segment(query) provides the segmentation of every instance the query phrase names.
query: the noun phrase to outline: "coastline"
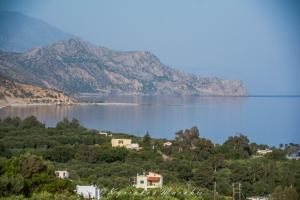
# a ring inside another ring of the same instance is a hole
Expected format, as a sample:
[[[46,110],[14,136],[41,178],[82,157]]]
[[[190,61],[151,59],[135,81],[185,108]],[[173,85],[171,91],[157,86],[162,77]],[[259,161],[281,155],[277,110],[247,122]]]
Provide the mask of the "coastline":
[[[0,105],[0,109],[2,109],[6,107],[19,107],[36,106],[74,106],[79,105],[81,106],[90,105],[109,106],[137,106],[141,104],[133,103],[123,103],[115,102],[107,103],[109,102],[99,103],[86,103],[82,102],[80,103],[64,103],[60,104],[54,103],[15,103],[3,105]]]

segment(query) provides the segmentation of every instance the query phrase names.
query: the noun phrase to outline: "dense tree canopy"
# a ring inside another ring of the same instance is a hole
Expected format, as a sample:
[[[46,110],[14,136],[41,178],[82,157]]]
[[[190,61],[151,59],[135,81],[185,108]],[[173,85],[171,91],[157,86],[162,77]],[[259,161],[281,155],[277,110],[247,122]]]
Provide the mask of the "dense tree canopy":
[[[216,182],[219,198],[232,195],[232,183],[241,183],[244,197],[261,195],[262,196],[271,194],[273,199],[281,198],[280,193],[287,193],[288,198],[292,199],[300,193],[300,161],[286,159],[287,148],[272,148],[273,152],[264,156],[253,156],[257,149],[268,147],[264,145],[251,144],[247,137],[240,134],[229,138],[221,145],[199,136],[199,131],[196,127],[177,132],[171,146],[162,145],[167,140],[152,138],[147,134],[142,138],[130,135],[118,133],[112,133],[114,138],[130,138],[134,142],[139,142],[144,148],[138,151],[124,148],[111,148],[111,137],[98,134],[98,131],[84,128],[74,119],[70,121],[66,119],[58,123],[55,128],[47,127],[37,121],[35,117],[29,117],[23,120],[19,118],[7,118],[0,121],[0,196],[13,199],[21,198],[62,199],[66,191],[71,199],[78,199],[73,193],[75,184],[96,184],[101,188],[118,188],[122,191],[132,190],[130,179],[140,173],[147,171],[154,171],[163,175],[164,185],[175,190],[191,191],[194,187],[204,192],[201,198],[211,199],[214,182]],[[72,181],[57,179],[54,174],[54,170],[69,170]],[[196,199],[201,197],[188,196],[184,197],[171,195],[167,199]],[[105,197],[109,199],[118,199],[112,194]],[[151,195],[146,198],[155,199]],[[178,184],[183,189],[178,189]]]

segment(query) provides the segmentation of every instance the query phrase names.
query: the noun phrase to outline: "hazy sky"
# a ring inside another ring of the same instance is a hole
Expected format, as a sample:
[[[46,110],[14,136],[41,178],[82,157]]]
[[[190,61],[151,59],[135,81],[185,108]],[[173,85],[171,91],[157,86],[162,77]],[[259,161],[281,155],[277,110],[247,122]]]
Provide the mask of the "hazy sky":
[[[300,62],[300,2],[296,0],[154,0],[68,0],[52,0],[47,1],[29,0],[25,1],[19,0],[11,0],[9,1],[1,1],[0,10],[7,10],[18,11],[30,16],[38,18],[67,32],[71,33],[95,44],[118,50],[145,50],[150,51],[157,55],[164,64],[175,68],[205,76],[216,76],[228,79],[242,79],[251,94],[300,94],[299,66]]]

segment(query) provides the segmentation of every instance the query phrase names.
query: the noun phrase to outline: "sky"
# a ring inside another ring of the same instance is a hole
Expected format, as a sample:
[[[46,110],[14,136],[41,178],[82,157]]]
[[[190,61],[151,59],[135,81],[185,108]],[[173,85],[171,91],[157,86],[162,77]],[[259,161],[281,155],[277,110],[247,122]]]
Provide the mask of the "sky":
[[[0,0],[0,10],[16,11],[42,20],[64,31],[75,35],[96,45],[124,51],[135,50],[144,50],[152,52],[159,57],[162,62],[168,66],[203,76],[215,76],[226,79],[239,79],[243,81],[250,94],[257,95],[300,95],[300,14],[300,3],[296,0],[179,0],[66,0],[51,0],[47,1],[31,0],[24,1],[20,0]]]

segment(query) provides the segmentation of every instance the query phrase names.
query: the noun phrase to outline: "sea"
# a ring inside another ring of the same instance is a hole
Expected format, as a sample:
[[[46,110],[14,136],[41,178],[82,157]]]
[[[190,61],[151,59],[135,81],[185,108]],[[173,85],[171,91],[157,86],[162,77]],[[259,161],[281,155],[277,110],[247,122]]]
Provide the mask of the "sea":
[[[103,103],[87,103],[75,105],[22,105],[5,107],[0,109],[0,118],[17,116],[24,118],[31,115],[35,116],[49,127],[56,126],[57,122],[65,118],[71,119],[75,118],[79,120],[82,126],[92,129],[132,134],[138,136],[143,136],[147,131],[152,137],[159,138],[174,139],[176,131],[187,129],[197,125],[201,137],[207,138],[216,143],[222,144],[228,137],[240,134],[246,135],[250,141],[260,144],[266,144],[270,146],[278,146],[281,144],[300,143],[300,96],[261,96],[239,97],[203,97],[181,96],[107,96],[102,99]]]

